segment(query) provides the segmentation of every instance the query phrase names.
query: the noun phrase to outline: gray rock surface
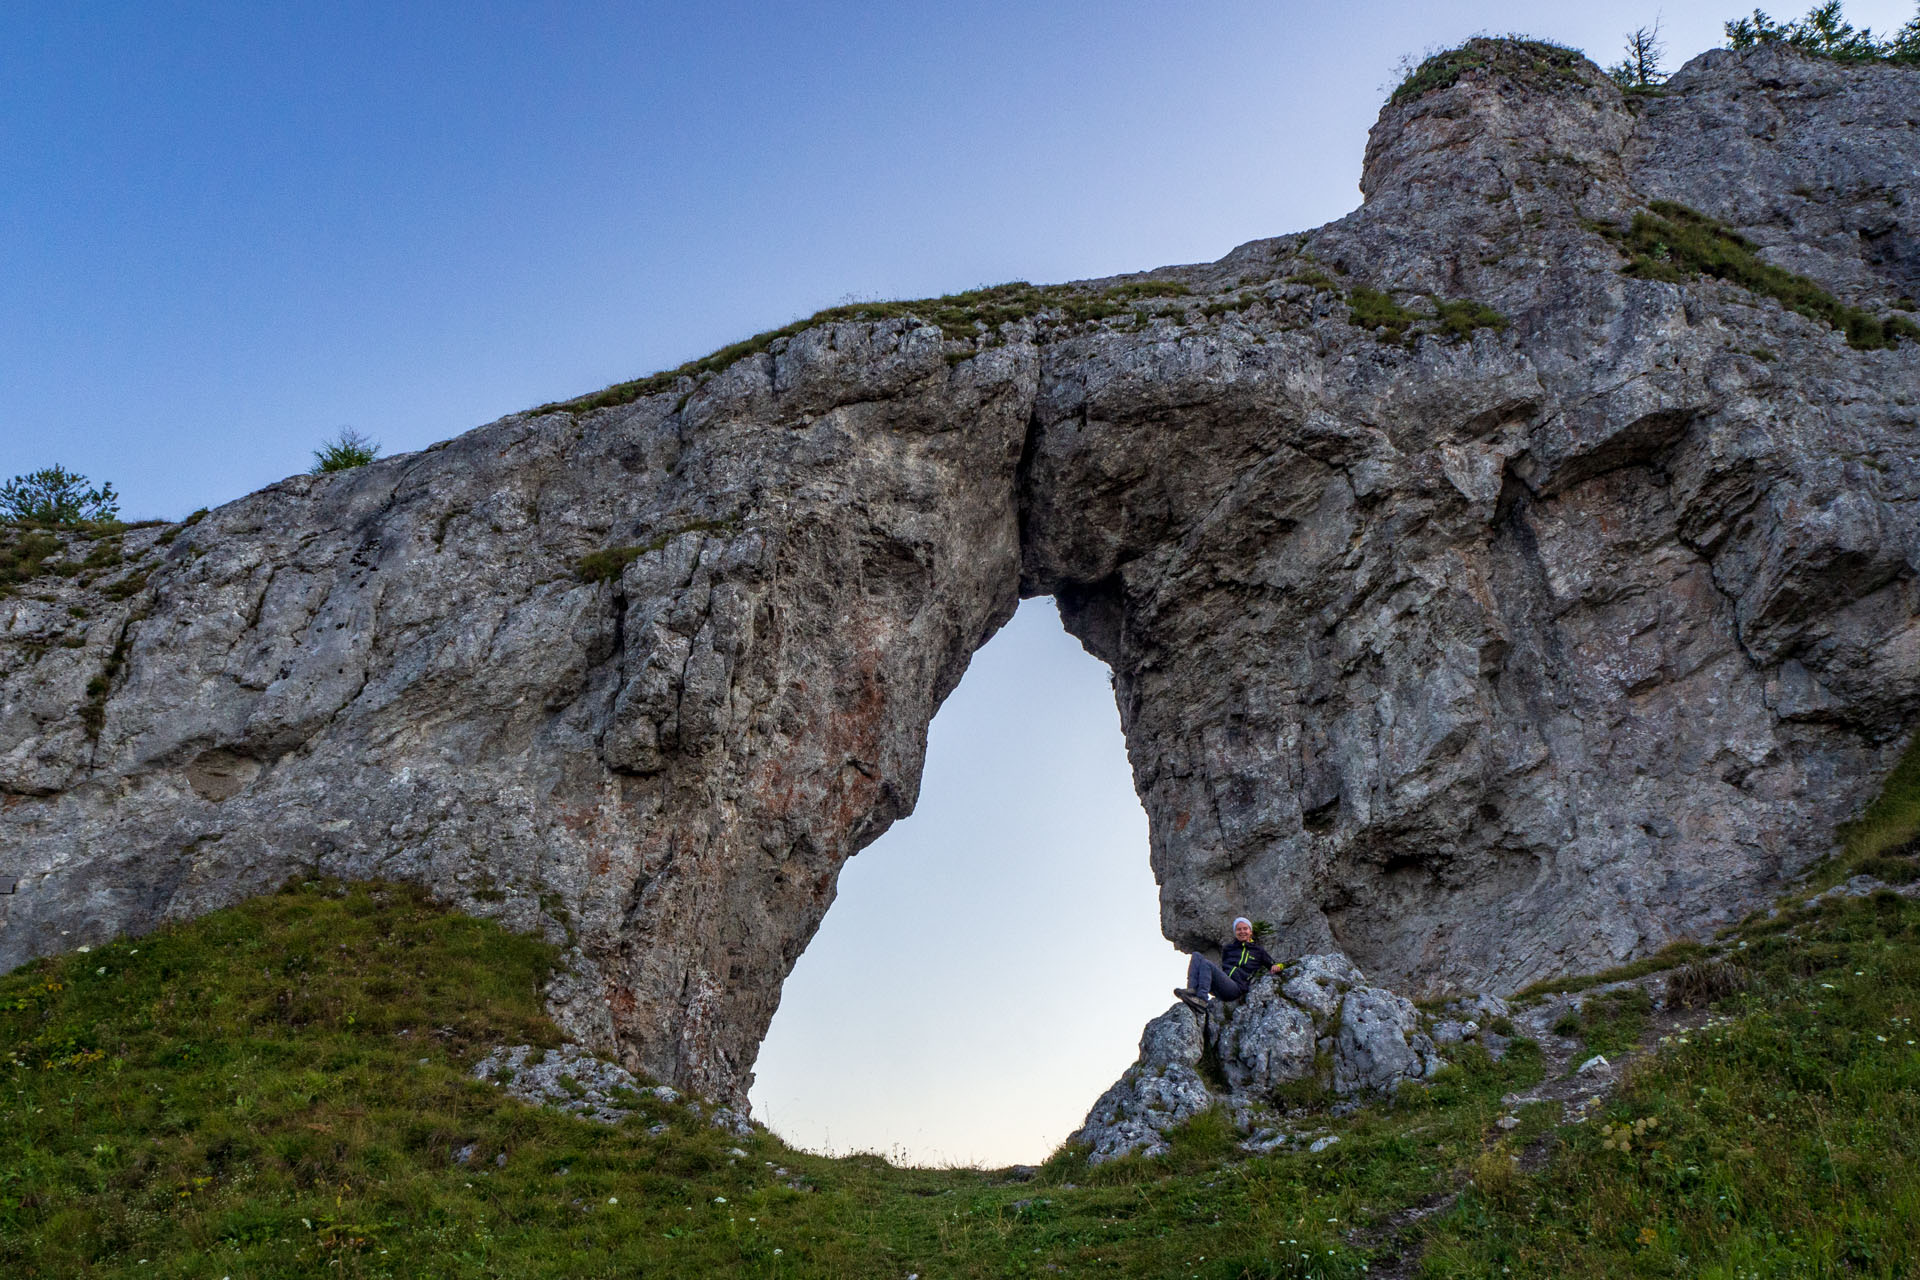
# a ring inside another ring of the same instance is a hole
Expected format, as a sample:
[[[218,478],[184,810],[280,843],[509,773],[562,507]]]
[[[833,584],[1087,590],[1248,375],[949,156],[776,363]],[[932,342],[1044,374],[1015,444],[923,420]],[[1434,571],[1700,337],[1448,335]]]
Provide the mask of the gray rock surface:
[[[1380,988],[1357,987],[1344,996],[1334,1050],[1333,1087],[1340,1095],[1391,1091],[1402,1081],[1428,1078],[1444,1064],[1435,1050],[1432,1039],[1420,1030],[1420,1018],[1411,1000]]]
[[[1167,1152],[1166,1133],[1219,1102],[1198,1072],[1203,1046],[1199,1016],[1182,1003],[1148,1023],[1142,1035],[1139,1059],[1095,1102],[1082,1128],[1068,1140],[1087,1146],[1090,1163],[1098,1164],[1136,1151],[1150,1157]]]
[[[483,1057],[471,1071],[474,1078],[500,1086],[510,1096],[536,1106],[551,1106],[603,1124],[616,1124],[631,1113],[642,1087],[629,1072],[577,1045],[568,1044],[552,1049],[539,1049],[526,1045],[498,1048]],[[661,1101],[674,1102],[669,1089]]]
[[[1135,299],[1113,316],[1057,305],[967,331],[906,317],[815,324],[717,372],[613,408],[516,414],[430,449],[328,477],[295,476],[183,526],[128,531],[118,554],[74,540],[0,604],[0,883],[0,966],[226,905],[300,875],[404,877],[568,949],[549,1002],[574,1041],[616,1052],[632,1070],[738,1105],[784,978],[832,900],[839,867],[915,803],[929,719],[1021,595],[1053,594],[1070,629],[1112,667],[1169,939],[1195,948],[1240,912],[1274,922],[1282,951],[1348,953],[1385,985],[1428,996],[1618,963],[1739,916],[1824,852],[1898,757],[1920,694],[1920,344],[1857,351],[1832,328],[1726,282],[1634,280],[1607,235],[1652,199],[1674,199],[1730,223],[1774,260],[1878,315],[1920,293],[1920,69],[1826,63],[1776,49],[1696,58],[1659,97],[1627,99],[1592,67],[1537,82],[1495,70],[1384,109],[1367,148],[1361,209],[1316,231],[1248,243],[1215,263],[1153,271],[1192,295]],[[1439,300],[1475,299],[1506,320],[1455,338],[1421,324],[1406,343],[1352,321],[1358,287],[1431,317]],[[625,567],[604,581],[578,572],[587,554],[625,548]]]
[[[683,1104],[682,1095],[670,1086],[645,1086],[626,1070],[579,1044],[567,1043],[548,1050],[526,1045],[497,1047],[475,1064],[471,1072],[474,1078],[500,1086],[508,1095],[534,1106],[551,1106],[603,1124],[616,1124],[632,1114],[641,1094],[671,1106]],[[747,1117],[727,1107],[715,1107],[705,1119],[708,1124],[746,1138],[756,1132]],[[699,1103],[684,1102],[688,1113],[697,1120],[704,1117]],[[666,1131],[665,1123],[648,1128],[654,1137]]]
[[[1364,976],[1356,965],[1342,953],[1303,955],[1289,962],[1279,978],[1281,989],[1286,998],[1322,1020],[1331,1018],[1338,1009],[1346,991],[1364,982]]]
[[[1137,1151],[1151,1157],[1165,1152],[1167,1132],[1213,1106],[1228,1112],[1250,1151],[1269,1151],[1298,1137],[1283,1128],[1276,1095],[1285,1085],[1304,1081],[1347,1098],[1393,1093],[1403,1082],[1428,1079],[1444,1064],[1413,1003],[1388,990],[1370,986],[1348,957],[1336,953],[1305,956],[1287,967],[1285,982],[1258,976],[1243,999],[1232,1003],[1213,1002],[1205,1016],[1181,1003],[1146,1024],[1137,1061],[1098,1099],[1082,1127],[1067,1141],[1086,1147],[1094,1165]],[[1220,1087],[1210,1086],[1201,1066],[1210,1047]]]
[[[1226,1081],[1233,1093],[1268,1094],[1282,1084],[1312,1075],[1320,1032],[1311,1011],[1283,997],[1270,980],[1257,981],[1244,999],[1229,1007],[1232,1015],[1221,1020],[1213,1039]]]

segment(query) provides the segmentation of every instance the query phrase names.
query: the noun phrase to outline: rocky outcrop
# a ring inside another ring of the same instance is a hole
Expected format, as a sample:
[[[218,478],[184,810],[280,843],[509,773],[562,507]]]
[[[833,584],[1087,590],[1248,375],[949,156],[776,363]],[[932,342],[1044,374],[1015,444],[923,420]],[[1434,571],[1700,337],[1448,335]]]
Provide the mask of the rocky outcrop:
[[[1200,1016],[1183,1005],[1177,1005],[1147,1024],[1141,1039],[1139,1058],[1094,1104],[1083,1127],[1068,1138],[1068,1144],[1086,1146],[1090,1162],[1101,1163],[1135,1151],[1154,1157],[1167,1151],[1166,1134],[1218,1103],[1199,1071],[1205,1046]]]
[[[1214,1106],[1229,1113],[1251,1149],[1271,1149],[1299,1137],[1288,1132],[1276,1104],[1289,1085],[1305,1084],[1310,1092],[1345,1100],[1392,1093],[1404,1082],[1425,1081],[1446,1064],[1411,1000],[1369,984],[1348,957],[1336,953],[1300,956],[1279,979],[1258,977],[1243,1000],[1228,1004],[1214,1001],[1204,1016],[1182,1003],[1147,1024],[1137,1060],[1095,1103],[1084,1124],[1067,1142],[1085,1148],[1092,1165],[1137,1152],[1150,1157],[1166,1153],[1169,1133]],[[1210,1066],[1217,1078],[1210,1086],[1205,1072]]]
[[[667,1105],[680,1104],[689,1117],[746,1138],[754,1133],[751,1122],[729,1108],[716,1107],[707,1115],[698,1101],[685,1101],[671,1086],[645,1086],[624,1069],[575,1043],[548,1049],[527,1045],[496,1047],[471,1068],[472,1078],[501,1087],[506,1094],[530,1105],[552,1107],[602,1124],[617,1125],[633,1114],[643,1094]],[[667,1128],[663,1121],[648,1128],[654,1137]]]
[[[1920,695],[1920,342],[1868,348],[1770,295],[1680,270],[1661,242],[1627,275],[1633,214],[1667,200],[1728,223],[1759,255],[1881,319],[1920,290],[1920,70],[1831,64],[1775,49],[1697,58],[1658,97],[1627,99],[1590,65],[1494,58],[1450,84],[1386,107],[1368,145],[1362,209],[1317,231],[1247,244],[1213,265],[826,319],[623,396],[508,417],[429,450],[328,477],[294,477],[183,526],[129,531],[116,550],[71,542],[0,603],[0,885],[0,965],[213,908],[302,874],[401,876],[567,946],[568,969],[549,995],[570,1036],[654,1078],[737,1103],[786,974],[831,901],[839,866],[914,805],[929,719],[1021,595],[1053,594],[1070,629],[1112,669],[1170,939],[1193,948],[1238,913],[1272,921],[1286,952],[1343,952],[1399,990],[1493,989],[1628,958],[1741,913],[1826,850],[1896,758]]]

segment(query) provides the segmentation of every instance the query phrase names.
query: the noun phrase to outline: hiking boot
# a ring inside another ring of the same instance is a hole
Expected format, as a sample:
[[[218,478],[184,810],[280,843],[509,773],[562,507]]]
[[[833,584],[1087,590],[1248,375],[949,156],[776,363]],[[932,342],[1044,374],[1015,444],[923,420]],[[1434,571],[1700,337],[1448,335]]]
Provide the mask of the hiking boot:
[[[1203,1014],[1208,1013],[1209,1003],[1207,997],[1187,988],[1174,988],[1174,995],[1191,1008]]]

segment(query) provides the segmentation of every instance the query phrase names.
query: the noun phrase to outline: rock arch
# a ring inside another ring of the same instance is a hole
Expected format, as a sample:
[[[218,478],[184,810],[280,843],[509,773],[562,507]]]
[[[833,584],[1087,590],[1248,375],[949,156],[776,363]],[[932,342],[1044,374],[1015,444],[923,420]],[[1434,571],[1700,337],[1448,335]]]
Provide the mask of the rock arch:
[[[830,317],[627,403],[515,415],[428,450],[330,477],[292,477],[184,527],[128,531],[122,568],[42,581],[0,605],[0,880],[0,964],[219,906],[306,872],[407,877],[570,947],[551,1001],[568,1028],[660,1079],[739,1102],[783,978],[830,902],[839,865],[913,805],[931,715],[1021,595],[1055,595],[1070,630],[1111,666],[1171,939],[1199,942],[1231,906],[1252,905],[1295,951],[1335,946],[1395,985],[1508,987],[1558,969],[1624,958],[1737,914],[1820,853],[1892,763],[1919,696],[1920,342],[1858,351],[1823,324],[1723,283],[1628,279],[1611,227],[1655,197],[1713,213],[1855,306],[1884,312],[1913,265],[1884,247],[1919,243],[1914,70],[1833,65],[1767,50],[1697,58],[1661,99],[1629,103],[1590,65],[1538,82],[1500,64],[1385,110],[1370,143],[1362,209],[1316,232],[1247,244],[1216,263],[1032,293],[1011,318]],[[1837,195],[1866,185],[1906,197],[1868,210]]]

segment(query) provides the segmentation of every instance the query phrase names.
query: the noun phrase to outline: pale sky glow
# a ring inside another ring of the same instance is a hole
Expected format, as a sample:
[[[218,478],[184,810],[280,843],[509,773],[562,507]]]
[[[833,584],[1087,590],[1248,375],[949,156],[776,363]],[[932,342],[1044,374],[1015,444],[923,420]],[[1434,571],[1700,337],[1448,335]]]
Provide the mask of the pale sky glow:
[[[1671,69],[1711,45],[1752,0],[1541,5],[1514,0],[1324,4],[1281,0],[989,0],[934,4],[520,2],[261,4],[129,2],[0,5],[0,479],[56,462],[119,486],[127,518],[185,515],[305,469],[316,444],[345,425],[407,452],[525,407],[661,369],[849,298],[922,297],[1015,279],[1053,282],[1216,258],[1246,240],[1314,227],[1355,207],[1363,147],[1399,60],[1483,32],[1526,31],[1617,61],[1624,32],[1660,17]],[[795,1143],[932,1161],[1033,1162],[1044,1157],[1130,1059],[1143,1020],[1166,1007],[1184,966],[1159,933],[1145,839],[1104,668],[1061,631],[1049,601],[1032,601],[985,651],[935,723],[920,808],[849,865],[819,938],[801,959],[758,1067],[758,1112]],[[1914,15],[1912,0],[1848,0],[1847,17],[1884,33]]]
[[[1106,667],[1063,631],[1051,599],[1025,601],[1011,624],[977,654],[964,682],[933,722],[921,801],[916,812],[847,864],[824,926],[796,966],[762,1053],[752,1097],[756,1114],[790,1141],[810,1148],[901,1152],[916,1162],[1005,1164],[1039,1160],[1078,1124],[1090,1102],[1133,1060],[1143,1021],[1165,1010],[1185,962],[1159,934],[1155,886],[1146,861],[1146,819],[1132,788]]]

